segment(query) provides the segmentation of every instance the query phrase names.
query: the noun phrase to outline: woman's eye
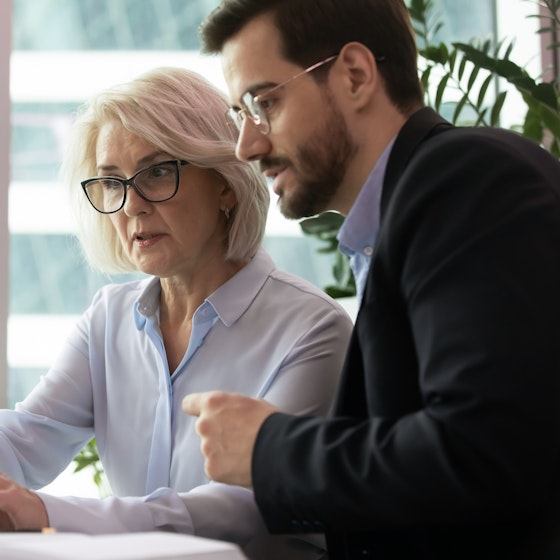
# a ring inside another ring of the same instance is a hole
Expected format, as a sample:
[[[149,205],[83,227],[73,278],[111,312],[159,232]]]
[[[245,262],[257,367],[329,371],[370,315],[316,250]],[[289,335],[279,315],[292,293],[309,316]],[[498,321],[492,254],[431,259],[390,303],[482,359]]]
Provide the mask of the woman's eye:
[[[122,187],[121,183],[118,182],[114,180],[108,179],[106,180],[101,180],[99,181],[101,184],[104,190],[110,191],[112,190],[121,189]]]
[[[166,176],[173,171],[171,167],[168,165],[162,165],[160,166],[156,166],[151,168],[150,171],[150,176],[153,178],[161,178]]]

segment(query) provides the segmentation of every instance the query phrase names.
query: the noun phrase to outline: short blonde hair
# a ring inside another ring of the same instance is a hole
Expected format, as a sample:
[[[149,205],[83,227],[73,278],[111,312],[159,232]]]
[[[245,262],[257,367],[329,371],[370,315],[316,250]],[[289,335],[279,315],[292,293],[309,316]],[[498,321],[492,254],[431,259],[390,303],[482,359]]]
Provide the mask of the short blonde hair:
[[[72,206],[76,212],[78,237],[86,257],[91,265],[107,273],[135,271],[136,267],[127,257],[109,218],[93,209],[82,190],[80,182],[97,174],[96,145],[100,127],[108,121],[118,121],[129,131],[166,153],[199,167],[212,169],[222,176],[235,193],[236,203],[228,222],[227,260],[242,261],[253,256],[263,239],[270,200],[270,195],[264,178],[253,165],[239,161],[235,155],[237,131],[228,126],[224,114],[228,107],[227,97],[204,78],[195,72],[180,68],[162,67],[148,72],[129,82],[108,89],[91,98],[79,111],[73,126],[62,168],[63,181],[69,186]]]

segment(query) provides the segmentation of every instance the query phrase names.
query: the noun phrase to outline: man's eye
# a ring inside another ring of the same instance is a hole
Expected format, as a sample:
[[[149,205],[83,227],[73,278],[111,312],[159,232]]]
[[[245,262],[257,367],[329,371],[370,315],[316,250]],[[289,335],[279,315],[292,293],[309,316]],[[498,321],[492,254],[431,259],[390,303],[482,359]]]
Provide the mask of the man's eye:
[[[259,104],[261,108],[265,111],[270,111],[273,107],[275,102],[275,98],[266,98],[264,99],[259,99]]]

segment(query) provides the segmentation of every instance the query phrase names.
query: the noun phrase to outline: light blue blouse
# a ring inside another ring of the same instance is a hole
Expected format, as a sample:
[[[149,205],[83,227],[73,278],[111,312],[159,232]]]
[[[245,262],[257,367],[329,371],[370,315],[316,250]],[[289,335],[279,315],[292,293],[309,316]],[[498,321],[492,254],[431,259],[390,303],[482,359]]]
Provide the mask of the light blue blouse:
[[[264,398],[285,411],[298,414],[327,414],[335,392],[352,325],[347,313],[333,300],[306,281],[278,270],[262,248],[248,265],[207,298],[195,313],[189,347],[177,370],[170,374],[159,328],[160,283],[157,278],[105,286],[98,292],[70,335],[52,367],[26,399],[12,410],[0,410],[0,470],[21,484],[38,489],[52,481],[91,437],[95,435],[99,451],[114,497],[104,500],[53,497],[41,493],[51,525],[59,529],[92,533],[167,529],[245,543],[253,537],[261,521],[250,490],[211,483],[205,477],[199,439],[194,430],[194,419],[181,412],[181,401],[187,393],[220,389]]]

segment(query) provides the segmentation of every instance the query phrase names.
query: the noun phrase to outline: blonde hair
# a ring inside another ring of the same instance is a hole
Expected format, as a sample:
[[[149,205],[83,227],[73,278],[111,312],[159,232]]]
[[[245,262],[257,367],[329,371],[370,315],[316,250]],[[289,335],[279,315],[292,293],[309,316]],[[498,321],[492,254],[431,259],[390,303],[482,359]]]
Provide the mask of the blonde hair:
[[[162,151],[196,166],[215,170],[235,193],[236,204],[228,221],[227,260],[242,261],[254,255],[263,239],[270,197],[265,180],[253,165],[239,161],[235,155],[237,132],[227,125],[224,115],[228,107],[227,98],[207,80],[195,72],[180,68],[162,67],[148,72],[129,82],[108,89],[91,98],[79,111],[73,126],[62,168],[63,181],[70,187],[71,203],[77,218],[77,235],[87,259],[95,267],[107,273],[133,271],[137,269],[126,255],[108,216],[98,213],[89,203],[79,182],[97,174],[96,145],[100,127],[108,121],[118,121],[129,131]]]

